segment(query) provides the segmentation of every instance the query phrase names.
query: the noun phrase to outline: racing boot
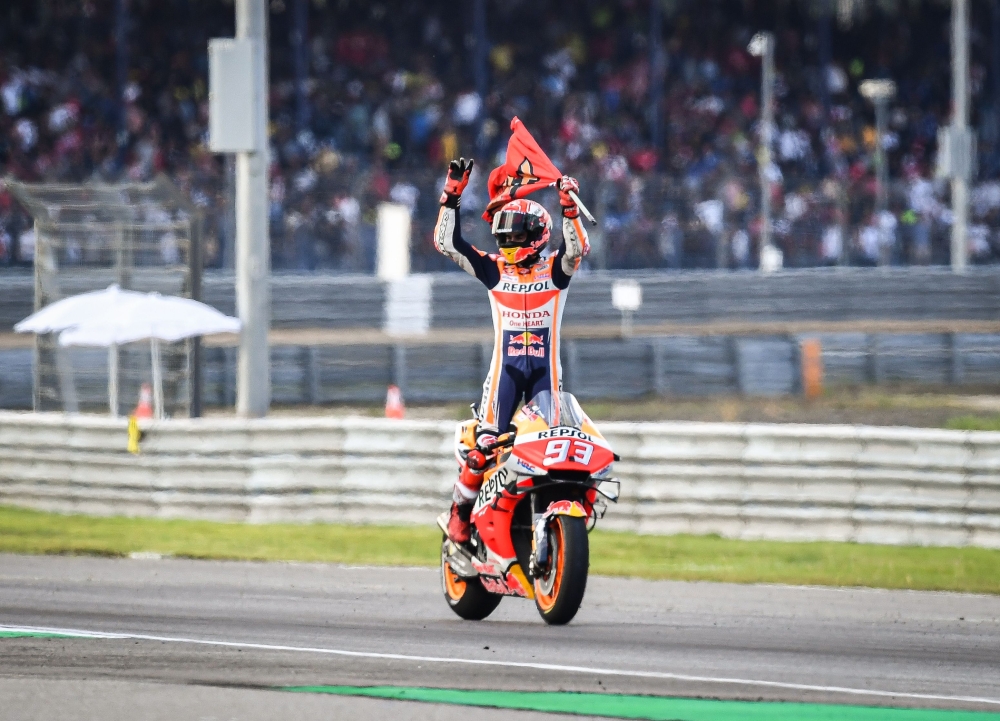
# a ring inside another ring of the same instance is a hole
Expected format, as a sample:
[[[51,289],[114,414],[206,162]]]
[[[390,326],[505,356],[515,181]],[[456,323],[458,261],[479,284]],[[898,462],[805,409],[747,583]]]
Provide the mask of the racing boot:
[[[438,522],[450,539],[456,543],[467,543],[470,538],[470,520],[472,508],[483,482],[484,467],[486,462],[483,453],[476,448],[459,458],[459,473],[454,486],[452,507],[445,522],[443,513]]]
[[[470,520],[473,503],[467,503],[460,504],[453,502],[451,508],[447,526],[447,534],[450,540],[456,543],[462,544],[467,543],[470,539]]]

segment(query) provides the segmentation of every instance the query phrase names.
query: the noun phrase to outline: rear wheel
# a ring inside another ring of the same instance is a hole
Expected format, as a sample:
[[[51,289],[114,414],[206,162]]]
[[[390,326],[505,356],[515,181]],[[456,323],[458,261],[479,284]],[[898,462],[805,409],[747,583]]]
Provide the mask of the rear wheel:
[[[456,574],[447,561],[447,549],[449,542],[446,536],[442,543],[441,561],[442,587],[446,599],[451,609],[460,617],[467,620],[482,620],[491,614],[502,600],[502,596],[490,593],[482,586],[478,579],[464,579]]]
[[[547,573],[534,580],[536,606],[543,619],[550,625],[560,625],[568,623],[576,614],[581,604],[585,591],[589,567],[589,541],[584,518],[559,515],[549,521],[549,554],[551,561]]]

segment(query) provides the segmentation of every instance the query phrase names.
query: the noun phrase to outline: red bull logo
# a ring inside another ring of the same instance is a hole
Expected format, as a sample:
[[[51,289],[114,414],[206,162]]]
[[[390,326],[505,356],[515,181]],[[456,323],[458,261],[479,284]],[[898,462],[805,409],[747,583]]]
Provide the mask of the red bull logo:
[[[525,331],[510,336],[508,342],[507,356],[522,356],[527,355],[532,357],[545,358],[545,341],[543,337],[529,331]]]
[[[530,346],[539,345],[544,345],[544,339],[539,335],[526,331],[512,336],[509,339],[509,344],[512,345]]]

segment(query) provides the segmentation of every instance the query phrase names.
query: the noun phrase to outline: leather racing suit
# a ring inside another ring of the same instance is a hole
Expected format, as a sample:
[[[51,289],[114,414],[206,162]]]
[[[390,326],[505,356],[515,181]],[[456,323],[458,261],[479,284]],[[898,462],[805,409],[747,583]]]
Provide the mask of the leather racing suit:
[[[480,251],[461,236],[459,203],[456,198],[449,198],[441,206],[434,234],[436,248],[487,287],[494,325],[494,349],[479,408],[477,437],[506,432],[519,403],[528,401],[543,390],[561,391],[562,375],[560,356],[560,325],[569,284],[589,246],[588,236],[577,211],[570,218],[564,209],[563,226],[563,243],[555,253],[547,257],[536,256],[530,264],[511,265],[501,255]],[[460,454],[460,473],[454,496],[456,504],[470,503],[476,496],[482,481],[482,470],[474,471],[468,468]]]

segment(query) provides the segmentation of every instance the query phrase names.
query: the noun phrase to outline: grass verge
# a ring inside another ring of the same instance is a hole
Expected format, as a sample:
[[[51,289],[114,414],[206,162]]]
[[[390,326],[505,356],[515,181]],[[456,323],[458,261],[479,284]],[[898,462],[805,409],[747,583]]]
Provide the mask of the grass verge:
[[[964,415],[948,419],[945,425],[946,428],[958,430],[985,431],[1000,431],[1000,415],[986,416],[968,415]]]
[[[591,534],[591,571],[596,574],[661,579],[878,587],[899,589],[940,590],[1000,594],[1000,550],[969,548],[930,548],[818,542],[739,541],[710,536],[651,536],[599,531]],[[116,517],[106,518],[55,514],[0,506],[0,552],[31,554],[67,554],[125,556],[140,552],[195,558],[325,562],[349,564],[435,566],[438,560],[440,533],[433,527],[418,527],[271,524],[263,525]]]

